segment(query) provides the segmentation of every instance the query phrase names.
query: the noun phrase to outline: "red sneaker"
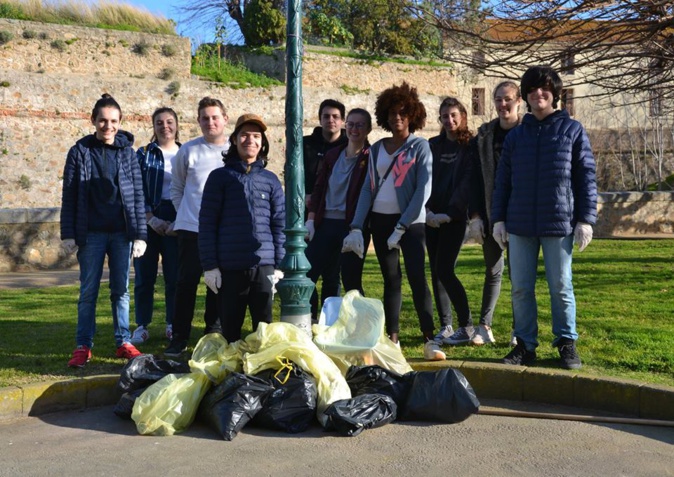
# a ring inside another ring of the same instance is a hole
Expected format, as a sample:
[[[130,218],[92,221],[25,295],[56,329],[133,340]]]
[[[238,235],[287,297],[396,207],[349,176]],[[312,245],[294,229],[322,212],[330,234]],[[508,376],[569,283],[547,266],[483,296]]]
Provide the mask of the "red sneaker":
[[[127,342],[122,344],[123,345],[117,348],[116,355],[118,358],[131,359],[141,355],[142,353],[138,350],[130,343]]]
[[[73,351],[73,355],[68,364],[69,367],[77,367],[82,368],[91,359],[92,355],[91,350],[88,346],[80,345]]]

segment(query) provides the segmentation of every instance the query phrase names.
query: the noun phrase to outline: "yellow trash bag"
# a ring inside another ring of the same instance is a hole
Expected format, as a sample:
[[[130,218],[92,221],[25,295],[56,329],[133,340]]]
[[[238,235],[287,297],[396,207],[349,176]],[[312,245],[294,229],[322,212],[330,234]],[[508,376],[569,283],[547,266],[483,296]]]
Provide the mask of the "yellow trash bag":
[[[193,421],[202,398],[213,383],[220,383],[231,371],[241,371],[242,365],[238,342],[230,345],[220,334],[210,333],[199,339],[189,363],[192,373],[179,375],[174,374],[166,376],[149,387],[134,403],[132,417],[140,434],[170,435],[184,431]]]
[[[338,368],[328,356],[319,350],[305,331],[289,323],[277,322],[269,324],[260,323],[256,332],[245,338],[252,351],[257,348],[257,352],[251,352],[243,355],[243,368],[245,373],[254,375],[266,369],[279,369],[283,358],[288,359],[313,376],[316,381],[318,394],[317,405],[317,417],[323,426],[327,421],[327,417],[323,414],[329,405],[338,400],[351,398],[351,391],[344,377]]]
[[[378,365],[388,370],[403,374],[412,371],[400,349],[386,335],[384,329],[384,312],[381,300],[362,297],[357,290],[351,290],[343,297],[337,319],[331,326],[315,325],[312,328],[314,335],[314,342],[335,362],[344,376],[350,366]]]
[[[240,350],[241,341],[229,344],[221,334],[217,333],[209,333],[202,337],[197,344],[189,363],[191,371],[205,374],[214,384],[218,384],[223,381],[226,376],[232,372],[241,372],[242,368],[242,358]]]
[[[190,373],[186,374],[170,374],[153,384],[140,396],[136,400],[133,407],[132,418],[136,424],[138,432],[143,435],[150,435],[167,436],[184,431],[193,421],[200,402],[211,385],[209,378],[204,373]]]

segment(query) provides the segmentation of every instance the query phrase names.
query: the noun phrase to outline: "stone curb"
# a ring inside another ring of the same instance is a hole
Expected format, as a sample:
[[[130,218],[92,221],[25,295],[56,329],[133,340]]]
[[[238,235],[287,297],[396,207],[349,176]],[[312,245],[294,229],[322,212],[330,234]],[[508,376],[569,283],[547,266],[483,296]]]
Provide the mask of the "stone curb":
[[[480,399],[500,399],[514,401],[527,401],[615,413],[638,418],[674,421],[674,388],[619,379],[587,376],[568,371],[510,366],[494,363],[456,361],[452,360],[434,362],[412,359],[409,363],[415,371],[435,371],[448,367],[460,370],[466,377]],[[0,420],[41,415],[61,411],[71,411],[116,404],[120,396],[116,386],[119,375],[103,375],[63,381],[58,381],[0,388]]]

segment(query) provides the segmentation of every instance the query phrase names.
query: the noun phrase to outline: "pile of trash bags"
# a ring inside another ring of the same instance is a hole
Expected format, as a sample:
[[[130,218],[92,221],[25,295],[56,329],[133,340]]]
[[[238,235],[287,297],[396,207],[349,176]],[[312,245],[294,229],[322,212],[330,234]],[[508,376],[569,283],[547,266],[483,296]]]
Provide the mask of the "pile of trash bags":
[[[298,327],[287,323],[261,323],[256,332],[237,342],[229,343],[218,333],[206,334],[198,343],[188,364],[142,355],[129,361],[123,370],[118,385],[123,394],[115,409],[117,416],[133,419],[140,435],[169,435],[185,431],[196,418],[210,426],[225,440],[232,440],[243,427],[247,425],[293,433],[305,432],[317,419],[322,428],[352,437],[366,429],[378,427],[396,420],[419,420],[447,423],[461,422],[479,410],[479,402],[466,378],[457,370],[445,369],[435,372],[414,372],[398,348],[384,333],[384,313],[380,300],[362,297],[357,291],[350,291],[341,301],[337,318],[331,324],[314,325],[311,337]]]

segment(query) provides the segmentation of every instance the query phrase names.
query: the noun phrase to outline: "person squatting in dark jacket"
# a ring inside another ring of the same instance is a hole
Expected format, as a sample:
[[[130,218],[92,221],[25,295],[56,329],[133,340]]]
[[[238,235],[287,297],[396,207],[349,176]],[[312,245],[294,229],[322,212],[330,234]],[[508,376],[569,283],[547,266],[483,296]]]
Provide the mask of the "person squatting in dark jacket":
[[[318,174],[309,206],[308,219],[305,224],[309,243],[305,252],[312,267],[306,275],[315,283],[324,270],[337,269],[337,277],[341,273],[345,291],[356,289],[364,295],[362,284],[362,274],[364,262],[364,250],[358,255],[351,253],[341,253],[343,240],[349,232],[349,226],[354,216],[359,194],[366,176],[369,157],[369,145],[367,137],[371,130],[372,119],[368,111],[356,107],[347,114],[346,130],[349,141],[347,145],[339,146],[328,151]],[[311,298],[312,320],[316,320],[318,308],[318,295],[315,289]],[[364,248],[369,247],[369,227],[364,227]],[[339,296],[339,290],[332,290],[335,296]]]
[[[119,104],[106,93],[95,104],[90,118],[97,132],[81,139],[69,150],[63,172],[62,205],[60,219],[62,246],[65,252],[70,254],[76,251],[80,270],[80,289],[75,349],[67,366],[82,367],[91,359],[96,323],[96,307],[105,258],[107,254],[110,273],[110,295],[117,358],[131,359],[141,354],[130,342],[129,319],[129,294],[128,287],[131,256],[138,258],[145,252],[147,236],[144,200],[141,173],[133,148],[134,135],[120,129],[122,114]]]
[[[285,198],[280,181],[274,173],[265,169],[269,145],[265,132],[267,127],[262,118],[254,114],[244,114],[238,118],[235,129],[229,139],[231,147],[224,157],[224,167],[216,169],[209,175],[204,188],[199,218],[198,245],[206,284],[217,295],[223,335],[228,342],[239,341],[247,307],[250,311],[254,331],[260,322],[270,323],[272,319],[273,286],[283,276],[279,268],[284,255]]]
[[[512,304],[517,345],[503,360],[504,364],[527,365],[535,362],[538,330],[535,288],[539,251],[542,247],[546,274],[551,300],[553,346],[558,347],[562,368],[577,369],[582,365],[575,346],[578,335],[576,329],[576,305],[572,282],[572,255],[574,239],[582,252],[592,239],[592,225],[596,223],[597,205],[596,167],[588,137],[582,125],[571,118],[566,110],[556,110],[562,91],[562,80],[554,70],[547,66],[535,66],[528,69],[522,77],[521,86],[530,114],[525,115],[521,123],[506,136],[497,170],[491,215],[494,225],[493,236],[502,249],[509,243],[509,257],[512,287]]]
[[[443,100],[439,109],[439,119],[443,128],[440,135],[429,140],[433,157],[433,167],[431,196],[426,204],[426,241],[430,264],[432,285],[441,326],[440,332],[435,337],[435,342],[453,345],[464,344],[472,341],[474,329],[466,291],[455,271],[458,258],[465,236],[470,198],[471,172],[472,165],[469,143],[473,136],[467,125],[468,117],[466,108],[455,98],[450,97]],[[445,359],[444,353],[433,350],[429,344],[425,351],[425,358],[432,360]],[[457,314],[459,327],[453,332],[450,301]]]

